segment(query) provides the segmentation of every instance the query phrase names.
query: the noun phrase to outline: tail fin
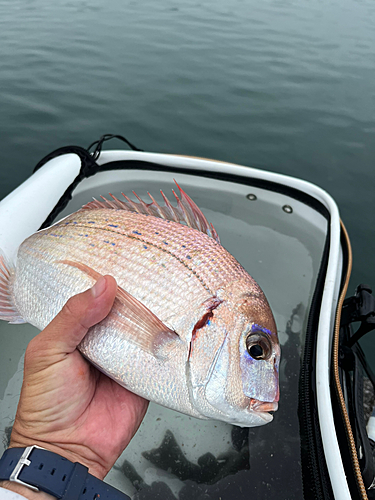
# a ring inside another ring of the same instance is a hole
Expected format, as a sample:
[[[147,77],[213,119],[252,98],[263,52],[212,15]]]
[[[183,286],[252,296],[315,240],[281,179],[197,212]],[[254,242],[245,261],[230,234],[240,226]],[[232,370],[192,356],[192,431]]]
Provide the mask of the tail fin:
[[[4,320],[14,324],[25,323],[25,321],[20,315],[13,303],[11,287],[12,276],[14,272],[12,268],[6,261],[5,257],[0,253],[0,320]]]

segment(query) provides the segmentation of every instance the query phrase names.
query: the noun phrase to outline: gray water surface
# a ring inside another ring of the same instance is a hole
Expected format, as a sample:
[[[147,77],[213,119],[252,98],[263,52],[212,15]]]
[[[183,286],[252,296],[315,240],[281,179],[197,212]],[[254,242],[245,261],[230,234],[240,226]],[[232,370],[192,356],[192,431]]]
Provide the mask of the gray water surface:
[[[256,166],[310,180],[327,190],[336,200],[351,237],[354,250],[354,270],[351,290],[359,282],[375,283],[373,216],[375,209],[374,177],[375,133],[375,5],[371,0],[291,1],[266,0],[261,2],[235,0],[231,2],[184,0],[142,1],[63,0],[53,3],[46,0],[1,0],[0,5],[0,199],[27,177],[40,159],[55,148],[70,144],[87,146],[104,133],[121,133],[145,150],[195,155]]]

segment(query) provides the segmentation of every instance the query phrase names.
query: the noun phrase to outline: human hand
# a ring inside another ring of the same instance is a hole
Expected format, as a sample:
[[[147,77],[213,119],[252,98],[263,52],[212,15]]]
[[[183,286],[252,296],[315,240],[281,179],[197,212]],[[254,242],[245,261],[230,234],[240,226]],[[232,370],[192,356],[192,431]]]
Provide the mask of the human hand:
[[[90,327],[99,322],[107,316],[113,304],[117,288],[116,281],[110,275],[99,279],[93,288],[71,298],[51,323],[29,343],[25,354],[24,377],[19,404],[11,436],[10,447],[24,447],[35,444],[88,467],[91,474],[101,479],[106,475],[138,429],[147,409],[148,401],[128,391],[100,372],[84,359],[76,348]]]

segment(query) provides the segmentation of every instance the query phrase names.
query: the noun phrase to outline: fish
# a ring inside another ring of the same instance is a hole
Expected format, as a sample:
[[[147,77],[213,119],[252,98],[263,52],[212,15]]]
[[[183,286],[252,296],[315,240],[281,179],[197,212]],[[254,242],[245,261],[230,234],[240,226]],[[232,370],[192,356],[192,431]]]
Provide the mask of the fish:
[[[194,202],[175,181],[180,197],[172,190],[178,204],[174,207],[161,190],[165,205],[161,205],[149,194],[151,202],[146,203],[134,193],[137,203],[122,193],[123,199],[112,196],[95,199],[55,224],[28,237],[19,247],[15,266],[7,262],[2,253],[0,257],[0,319],[13,323],[27,322],[40,329],[45,328],[59,312],[70,297],[88,289],[103,275],[110,274],[116,279],[119,288],[109,316],[90,329],[78,347],[82,355],[101,371],[129,390],[151,401],[196,418],[219,420],[243,427],[259,426],[270,422],[278,406],[280,349],[274,317],[266,297],[258,284],[241,265],[221,244],[217,232]]]

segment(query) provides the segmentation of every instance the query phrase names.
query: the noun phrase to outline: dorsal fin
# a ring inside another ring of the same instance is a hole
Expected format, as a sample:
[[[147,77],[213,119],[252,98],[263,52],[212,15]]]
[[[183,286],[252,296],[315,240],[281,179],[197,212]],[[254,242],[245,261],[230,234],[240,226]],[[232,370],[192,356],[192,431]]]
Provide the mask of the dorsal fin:
[[[160,206],[154,198],[148,193],[152,203],[145,203],[133,190],[133,194],[138,198],[138,202],[134,202],[123,193],[121,193],[126,201],[120,200],[110,193],[111,201],[102,196],[100,201],[95,199],[81,208],[88,210],[93,210],[102,208],[119,209],[157,217],[176,222],[183,223],[208,235],[220,243],[219,237],[213,225],[209,223],[203,213],[190,197],[180,188],[176,181],[174,181],[180,192],[181,200],[177,195],[173,189],[172,191],[177,201],[177,207],[173,207],[162,191],[160,191],[165,203],[165,206]]]

